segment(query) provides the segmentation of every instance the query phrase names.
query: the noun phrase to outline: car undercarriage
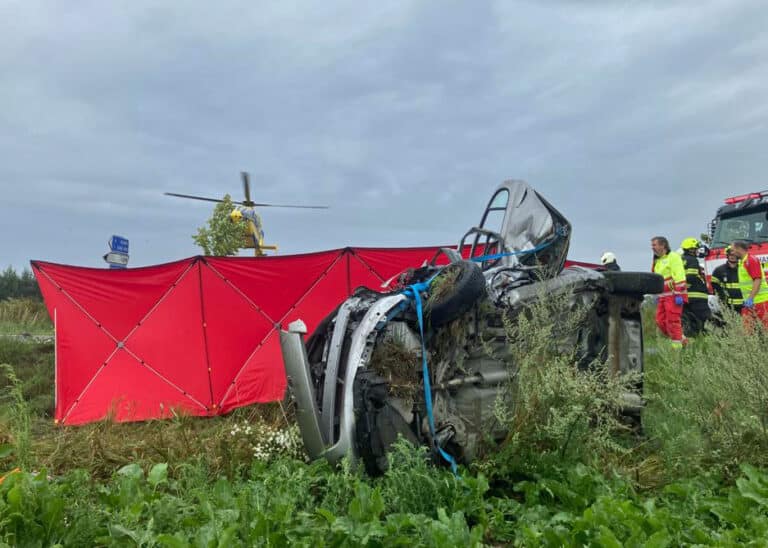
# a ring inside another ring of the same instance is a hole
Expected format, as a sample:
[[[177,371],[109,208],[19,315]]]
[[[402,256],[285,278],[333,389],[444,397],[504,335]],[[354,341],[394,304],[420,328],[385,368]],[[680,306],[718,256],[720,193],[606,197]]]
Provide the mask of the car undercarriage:
[[[487,440],[500,440],[508,433],[494,415],[498,405],[507,405],[515,395],[509,388],[517,367],[509,358],[508,329],[529,306],[552,295],[562,295],[573,309],[584,311],[576,329],[557,331],[556,346],[574,356],[574,367],[585,368],[600,364],[614,374],[639,378],[625,398],[624,413],[637,417],[642,409],[643,340],[640,307],[645,294],[661,293],[663,281],[657,274],[634,272],[607,272],[566,264],[572,226],[559,212],[524,181],[506,181],[494,193],[478,225],[465,233],[456,249],[444,249],[428,264],[403,272],[384,293],[361,287],[326,318],[305,342],[306,328],[299,320],[280,333],[283,357],[304,443],[310,458],[325,458],[334,463],[347,456],[362,463],[371,475],[387,470],[387,449],[399,437],[431,448],[436,460],[467,463],[476,458]]]

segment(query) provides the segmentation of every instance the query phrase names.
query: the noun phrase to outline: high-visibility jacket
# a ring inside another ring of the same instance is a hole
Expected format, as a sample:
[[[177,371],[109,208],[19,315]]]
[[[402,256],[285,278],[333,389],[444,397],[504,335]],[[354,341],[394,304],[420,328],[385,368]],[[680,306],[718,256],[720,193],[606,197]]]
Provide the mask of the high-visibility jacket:
[[[678,253],[670,252],[661,257],[655,257],[653,263],[652,272],[659,274],[664,278],[664,283],[665,291],[659,296],[674,296],[679,295],[683,296],[684,302],[687,302],[687,290],[685,270],[681,256]]]
[[[721,301],[737,309],[740,308],[744,300],[739,282],[738,267],[732,268],[726,264],[722,264],[713,270],[711,280],[712,286]]]
[[[749,255],[745,255],[739,262],[738,273],[739,284],[744,299],[747,299],[751,293],[753,284],[753,279],[743,264],[751,257]],[[768,286],[766,282],[765,274],[761,264],[760,266],[761,284],[759,289],[754,298],[754,304],[768,302]]]
[[[706,284],[704,272],[697,258],[685,253],[682,257],[685,268],[687,290],[689,301],[695,299],[702,299],[706,300],[708,297],[708,289]]]

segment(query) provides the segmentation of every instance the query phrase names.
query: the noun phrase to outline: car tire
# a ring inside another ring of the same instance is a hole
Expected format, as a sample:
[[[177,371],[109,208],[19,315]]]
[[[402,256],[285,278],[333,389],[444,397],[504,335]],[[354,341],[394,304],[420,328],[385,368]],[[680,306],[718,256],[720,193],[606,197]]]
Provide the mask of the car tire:
[[[455,283],[437,298],[428,300],[426,308],[426,313],[428,320],[433,327],[439,327],[454,320],[468,311],[486,292],[486,281],[481,269],[476,263],[469,261],[462,261],[449,264],[439,272],[433,282],[453,271],[457,271]]]
[[[387,453],[400,436],[416,447],[420,443],[411,424],[407,423],[403,417],[389,402],[389,382],[370,370],[360,369],[355,376],[353,392],[355,415],[355,447],[357,455],[363,463],[368,474],[372,476],[379,476],[387,471],[389,466]]]
[[[611,293],[625,295],[634,295],[657,294],[664,292],[664,282],[663,277],[655,273],[639,272],[605,271],[601,274],[609,281]]]

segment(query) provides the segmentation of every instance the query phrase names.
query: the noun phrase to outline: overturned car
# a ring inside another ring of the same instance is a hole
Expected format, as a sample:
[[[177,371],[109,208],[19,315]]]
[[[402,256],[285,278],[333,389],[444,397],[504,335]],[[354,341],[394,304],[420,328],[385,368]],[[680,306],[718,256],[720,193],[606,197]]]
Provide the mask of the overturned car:
[[[572,226],[557,210],[524,181],[506,181],[494,193],[478,225],[465,233],[456,249],[442,249],[430,263],[403,273],[395,280],[396,287],[382,293],[361,287],[325,319],[305,342],[306,328],[299,320],[281,332],[281,345],[291,393],[296,402],[297,420],[310,458],[324,457],[335,463],[347,455],[364,463],[369,473],[380,473],[387,468],[386,450],[399,436],[430,447],[436,456],[451,463],[472,461],[486,437],[501,439],[506,433],[494,419],[494,411],[515,369],[489,351],[489,343],[497,347],[509,344],[505,334],[505,322],[512,321],[520,311],[544,295],[567,292],[568,298],[588,311],[576,332],[566,332],[558,343],[570,348],[577,358],[575,366],[600,362],[617,374],[633,373],[641,380],[643,365],[643,343],[640,307],[645,294],[661,293],[664,280],[656,274],[633,272],[605,272],[566,264]],[[638,416],[642,408],[642,380],[626,395],[624,413]]]

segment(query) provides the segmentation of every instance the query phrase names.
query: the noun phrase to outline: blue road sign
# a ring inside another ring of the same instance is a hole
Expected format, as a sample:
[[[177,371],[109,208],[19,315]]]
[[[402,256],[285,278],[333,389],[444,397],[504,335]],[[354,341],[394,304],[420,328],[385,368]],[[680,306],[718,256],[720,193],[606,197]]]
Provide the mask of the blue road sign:
[[[129,250],[129,243],[128,239],[117,235],[113,235],[108,242],[110,252],[104,255],[104,260],[108,263],[110,268],[126,268],[128,263],[129,258],[128,254]]]
[[[110,251],[127,254],[129,253],[129,240],[121,236],[113,235],[109,242]]]

